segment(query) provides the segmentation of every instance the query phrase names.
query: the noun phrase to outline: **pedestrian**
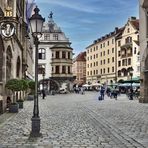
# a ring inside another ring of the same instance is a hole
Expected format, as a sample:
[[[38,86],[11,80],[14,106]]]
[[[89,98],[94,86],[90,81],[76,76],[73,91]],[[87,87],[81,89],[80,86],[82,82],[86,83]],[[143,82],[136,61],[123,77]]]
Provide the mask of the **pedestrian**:
[[[104,99],[105,88],[102,86],[101,87],[100,91],[101,99],[101,100],[105,100]]]
[[[46,93],[45,95],[45,90],[43,88],[42,93],[42,99],[45,99]]]
[[[7,107],[8,109],[11,103],[11,99],[10,96],[7,96]]]
[[[82,86],[80,89],[82,96],[84,93],[84,88]]]

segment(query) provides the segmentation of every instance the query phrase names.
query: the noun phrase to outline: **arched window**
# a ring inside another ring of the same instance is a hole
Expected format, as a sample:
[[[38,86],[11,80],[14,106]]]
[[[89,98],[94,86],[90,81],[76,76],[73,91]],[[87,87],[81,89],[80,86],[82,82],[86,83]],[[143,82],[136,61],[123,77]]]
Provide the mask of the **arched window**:
[[[39,51],[39,59],[40,59],[44,60],[46,57],[46,50],[44,48],[40,48]]]
[[[19,79],[20,71],[20,57],[17,58],[16,69],[16,77],[18,77]]]

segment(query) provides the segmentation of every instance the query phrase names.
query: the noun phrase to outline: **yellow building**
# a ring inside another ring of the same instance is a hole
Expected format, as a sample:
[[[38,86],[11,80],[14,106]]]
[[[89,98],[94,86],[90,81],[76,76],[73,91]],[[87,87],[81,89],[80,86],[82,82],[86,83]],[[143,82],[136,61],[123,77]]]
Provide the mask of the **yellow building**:
[[[122,31],[116,27],[114,31],[94,41],[94,43],[86,48],[87,52],[87,82],[92,84],[97,82],[109,84],[115,82],[116,78],[116,74],[117,68],[115,65],[116,61],[115,57],[116,51],[116,44],[115,39],[117,35]]]
[[[133,74],[134,72],[133,78],[138,79],[139,79],[140,71],[140,58],[139,53],[140,55],[139,46],[139,21],[135,17],[131,17],[128,21],[124,27],[120,28],[116,27],[114,31],[94,41],[93,44],[89,45],[86,49],[87,56],[86,59],[87,59],[86,63],[87,69],[86,67],[87,74],[86,72],[87,78],[87,83],[92,83],[92,84],[97,82],[105,84],[109,84],[117,82],[122,80],[126,80],[131,78],[129,75],[129,70],[130,72],[132,66],[133,70]]]

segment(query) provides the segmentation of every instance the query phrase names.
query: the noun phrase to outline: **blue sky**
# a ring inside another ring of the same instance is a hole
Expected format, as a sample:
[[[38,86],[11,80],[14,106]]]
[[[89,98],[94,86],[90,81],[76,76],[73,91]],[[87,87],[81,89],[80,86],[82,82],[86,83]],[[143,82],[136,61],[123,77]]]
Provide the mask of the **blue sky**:
[[[114,30],[115,27],[122,27],[127,21],[130,16],[134,16],[139,17],[138,6],[138,0],[35,0],[39,8],[42,15],[42,16],[46,18],[46,22],[48,20],[48,16],[51,10],[54,13],[53,18],[54,20],[70,40],[72,43],[72,48],[74,49],[74,53],[77,54],[82,51],[84,51],[87,46],[91,44],[96,39]]]

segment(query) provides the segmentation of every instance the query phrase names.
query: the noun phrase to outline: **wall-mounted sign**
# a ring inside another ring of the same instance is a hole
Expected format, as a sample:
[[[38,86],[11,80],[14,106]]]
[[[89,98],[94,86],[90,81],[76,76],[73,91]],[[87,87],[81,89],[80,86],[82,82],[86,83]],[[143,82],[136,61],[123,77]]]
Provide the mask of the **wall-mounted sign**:
[[[12,23],[8,22],[3,22],[5,23],[1,23],[0,27],[1,31],[1,33],[4,37],[8,38],[14,35],[15,31],[15,27]]]

